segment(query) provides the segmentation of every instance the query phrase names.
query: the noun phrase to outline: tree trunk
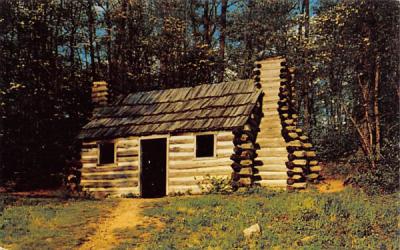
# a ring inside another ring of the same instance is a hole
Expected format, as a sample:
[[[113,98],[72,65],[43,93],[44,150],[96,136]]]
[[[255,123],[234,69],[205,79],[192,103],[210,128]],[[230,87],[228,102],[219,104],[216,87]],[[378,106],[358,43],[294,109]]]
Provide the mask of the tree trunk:
[[[70,53],[69,58],[72,69],[73,68],[75,64],[75,34],[76,30],[75,26],[71,28],[74,29],[71,32],[69,39]]]
[[[300,20],[301,20],[298,27],[298,40],[299,44],[300,44],[302,36],[302,27],[303,29],[302,20],[302,16],[304,13],[304,7],[303,0],[299,0],[298,2],[299,6],[300,16],[301,16]]]
[[[363,103],[362,103],[364,111],[364,116],[365,122],[364,122],[367,132],[369,142],[369,146],[370,148],[373,144],[373,133],[370,118],[370,93],[369,95],[368,85],[364,83],[360,76],[358,76],[358,81],[361,93],[362,93],[362,99]],[[371,155],[369,157],[373,156],[372,155],[372,149],[370,152]]]
[[[304,103],[303,101],[304,107],[304,113],[303,111],[304,117],[304,128],[306,132],[310,132],[311,124],[312,109],[313,109],[312,105],[313,101],[311,100],[312,96],[312,93],[310,93],[309,83],[310,83],[308,75],[308,73],[306,77],[303,73],[303,93]],[[302,11],[304,14],[304,34],[305,42],[307,42],[309,35],[309,19],[310,5],[309,0],[304,0],[303,2]],[[305,48],[304,53],[304,67],[306,70],[306,72],[309,72],[310,66],[308,58],[309,54],[307,48]]]
[[[93,7],[93,0],[88,0],[87,17],[88,15],[88,28],[89,44],[90,56],[91,64],[91,68],[92,80],[96,80],[96,74],[95,55],[95,49],[94,45],[95,31]]]
[[[111,83],[112,73],[112,51],[111,44],[112,28],[112,24],[110,16],[109,1],[106,1],[106,7],[107,11],[105,14],[105,20],[107,27],[107,52],[108,70],[108,79],[109,83]]]
[[[96,54],[97,66],[98,71],[97,75],[99,76],[96,76],[101,78],[104,77],[101,73],[102,72],[101,65],[101,54],[100,56],[101,47],[100,43],[97,43],[96,41],[96,47],[95,45],[96,52],[95,50]]]
[[[305,31],[305,37],[308,38],[309,36],[309,27],[310,11],[310,4],[309,0],[304,0],[303,6],[305,14],[305,21],[304,25]]]
[[[375,155],[376,161],[380,161],[380,152],[381,144],[380,146],[381,136],[381,130],[379,104],[379,92],[380,72],[380,59],[377,55],[375,69],[374,90],[374,107],[375,127]]]
[[[197,0],[191,0],[190,3],[190,17],[191,21],[192,33],[196,44],[198,41],[199,36],[198,25],[198,20],[196,12],[197,4]]]
[[[361,147],[363,151],[365,156],[366,156],[368,161],[371,165],[370,166],[374,169],[376,166],[374,159],[371,156],[373,155],[373,151],[371,150],[371,146],[368,141],[368,132],[365,132],[365,129],[362,128],[362,124],[361,127],[354,118],[347,110],[346,106],[344,104],[343,109],[344,107],[344,111],[349,118],[356,130],[359,137],[360,143],[361,143]]]
[[[221,0],[221,5],[220,24],[220,33],[219,44],[220,46],[219,51],[219,55],[221,63],[221,71],[219,77],[219,82],[221,82],[224,80],[225,62],[225,57],[224,59],[225,51],[225,40],[226,24],[226,20],[227,10],[228,0]]]
[[[253,41],[249,31],[245,30],[244,35],[245,50],[245,54],[242,56],[245,58],[244,61],[245,67],[242,68],[242,71],[239,72],[239,77],[242,78],[246,78],[250,77],[249,73],[250,71],[250,67],[254,67],[250,63],[252,62],[253,48]],[[253,0],[249,0],[247,4],[248,13],[247,14],[246,19],[246,23],[249,24],[251,23],[253,17],[254,5],[255,5]]]
[[[85,62],[86,69],[90,68],[89,67],[89,64],[88,53],[89,55],[88,50],[88,46],[85,45],[84,48]]]
[[[211,37],[210,35],[211,31],[211,27],[209,11],[209,1],[207,0],[205,0],[204,4],[203,21],[204,31],[203,38],[204,36],[204,41],[210,48],[211,46]]]

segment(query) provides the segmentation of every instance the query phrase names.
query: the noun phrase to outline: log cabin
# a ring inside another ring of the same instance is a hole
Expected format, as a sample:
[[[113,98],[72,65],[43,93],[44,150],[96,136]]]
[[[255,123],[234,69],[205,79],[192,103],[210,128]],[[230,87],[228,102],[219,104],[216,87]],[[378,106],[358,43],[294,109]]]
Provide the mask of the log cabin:
[[[233,131],[246,133],[250,135],[257,130],[261,115],[262,90],[255,87],[254,83],[251,79],[217,84],[207,84],[191,87],[133,93],[121,98],[110,105],[105,105],[106,96],[106,86],[105,82],[96,82],[93,86],[93,101],[98,104],[89,123],[84,126],[79,136],[82,141],[82,172],[81,183],[84,188],[93,192],[122,193],[131,193],[145,197],[189,192],[194,193],[202,192],[198,183],[208,175],[224,178],[232,178],[231,156],[235,147]]]
[[[91,119],[82,129],[78,137],[82,141],[81,160],[81,184],[84,190],[95,193],[116,195],[131,194],[143,197],[158,197],[180,193],[198,194],[204,191],[204,180],[211,177],[228,179],[233,188],[256,185],[294,189],[306,187],[307,181],[314,181],[318,179],[320,170],[312,145],[297,124],[297,116],[294,104],[295,91],[292,81],[293,72],[288,69],[283,58],[270,58],[256,63],[253,79],[213,84],[204,84],[192,87],[148,91],[129,94],[109,103],[106,82],[94,82],[92,89],[92,100],[95,106]]]

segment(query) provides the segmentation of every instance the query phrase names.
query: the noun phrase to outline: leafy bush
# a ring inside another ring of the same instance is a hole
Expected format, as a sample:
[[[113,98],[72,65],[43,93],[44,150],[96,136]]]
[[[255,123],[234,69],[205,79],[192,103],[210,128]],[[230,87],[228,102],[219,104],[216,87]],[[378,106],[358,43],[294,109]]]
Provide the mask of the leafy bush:
[[[228,194],[233,192],[232,184],[230,178],[221,177],[217,177],[208,175],[207,174],[203,180],[199,182],[199,186],[203,193],[210,194]]]
[[[345,157],[350,154],[355,152],[358,148],[357,139],[353,133],[349,132],[345,133],[330,127],[326,128],[326,125],[318,124],[312,129],[311,138],[312,138],[317,151],[320,158],[325,161],[334,161],[341,158]]]
[[[364,167],[357,169],[353,178],[355,184],[361,187],[369,194],[388,193],[392,193],[399,190],[399,180],[400,176],[399,174],[400,160],[399,147],[395,137],[390,140],[386,140],[382,149],[382,156],[375,169],[368,167]]]

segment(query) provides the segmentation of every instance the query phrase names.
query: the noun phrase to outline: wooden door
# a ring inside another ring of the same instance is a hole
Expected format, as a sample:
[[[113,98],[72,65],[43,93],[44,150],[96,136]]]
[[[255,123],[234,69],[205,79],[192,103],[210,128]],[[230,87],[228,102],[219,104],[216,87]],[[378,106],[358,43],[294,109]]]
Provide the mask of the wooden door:
[[[141,197],[161,197],[166,195],[166,169],[167,145],[166,138],[159,139],[149,139],[141,140]]]

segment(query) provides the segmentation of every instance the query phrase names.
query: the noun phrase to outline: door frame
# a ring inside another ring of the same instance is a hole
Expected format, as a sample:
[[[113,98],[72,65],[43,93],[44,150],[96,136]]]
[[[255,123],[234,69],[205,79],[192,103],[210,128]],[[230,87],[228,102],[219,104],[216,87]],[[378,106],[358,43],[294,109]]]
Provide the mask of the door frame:
[[[145,136],[139,137],[139,142],[138,144],[139,148],[138,152],[139,174],[138,179],[139,193],[141,198],[142,196],[142,182],[141,178],[142,174],[142,144],[142,140],[161,139],[166,139],[166,162],[165,166],[166,176],[166,185],[165,189],[166,191],[165,195],[166,197],[169,193],[168,177],[169,175],[169,140],[170,136],[168,135],[151,135],[149,136]]]

